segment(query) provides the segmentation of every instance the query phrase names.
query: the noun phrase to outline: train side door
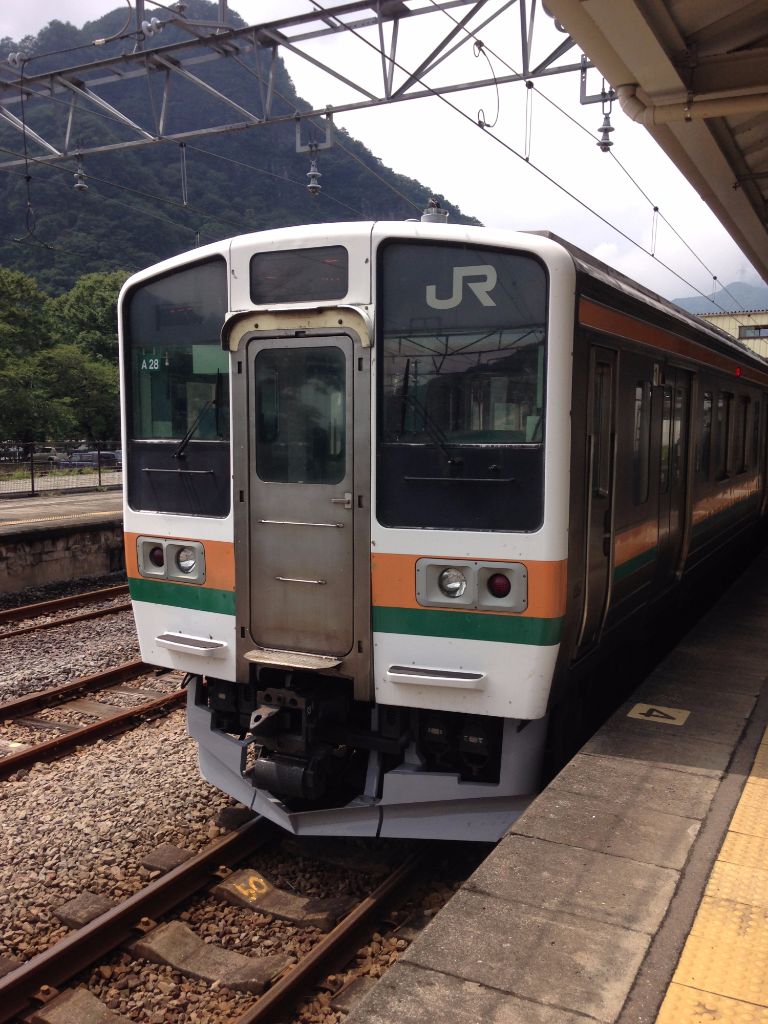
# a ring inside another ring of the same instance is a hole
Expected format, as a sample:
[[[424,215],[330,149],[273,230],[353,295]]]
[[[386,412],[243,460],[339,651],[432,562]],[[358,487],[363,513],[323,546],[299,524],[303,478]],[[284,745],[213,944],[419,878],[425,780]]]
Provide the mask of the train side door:
[[[248,348],[250,439],[250,562],[251,636],[263,648],[343,657],[353,644],[353,491],[353,347],[348,336],[251,341]]]
[[[686,516],[686,498],[690,384],[690,374],[684,370],[666,367],[664,375],[664,383],[661,388],[662,419],[661,428],[661,450],[659,470],[659,533],[657,571],[657,583],[663,587],[674,576],[677,570],[684,536]]]
[[[590,373],[587,450],[587,518],[585,599],[578,648],[584,650],[598,640],[609,602],[613,560],[612,553],[614,481],[616,441],[616,388],[618,364],[618,352],[592,345],[590,356]]]

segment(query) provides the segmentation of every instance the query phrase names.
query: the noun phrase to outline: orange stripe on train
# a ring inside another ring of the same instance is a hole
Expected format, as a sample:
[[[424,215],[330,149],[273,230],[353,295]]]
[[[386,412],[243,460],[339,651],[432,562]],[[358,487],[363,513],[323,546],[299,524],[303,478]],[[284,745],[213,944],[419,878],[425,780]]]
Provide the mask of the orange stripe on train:
[[[615,536],[614,562],[615,568],[642,554],[656,546],[658,542],[658,519],[654,519]]]
[[[694,504],[692,520],[694,525],[730,508],[759,491],[759,479],[755,477],[749,480],[745,480],[729,487],[725,490],[701,499]]]
[[[377,607],[421,608],[416,599],[416,561],[425,555],[411,555],[373,553],[372,558],[372,604]],[[567,560],[555,561],[538,561],[506,559],[493,559],[493,561],[506,561],[524,564],[528,570],[528,608],[521,616],[540,618],[557,618],[565,614],[567,583]],[[455,556],[444,556],[452,561],[456,561]]]
[[[733,359],[707,348],[704,344],[691,341],[667,331],[582,298],[579,304],[579,322],[605,332],[640,342],[655,348],[675,353],[717,368],[727,373],[735,375],[740,364]],[[747,380],[764,385],[768,385],[768,375],[746,365],[742,370],[742,379]]]

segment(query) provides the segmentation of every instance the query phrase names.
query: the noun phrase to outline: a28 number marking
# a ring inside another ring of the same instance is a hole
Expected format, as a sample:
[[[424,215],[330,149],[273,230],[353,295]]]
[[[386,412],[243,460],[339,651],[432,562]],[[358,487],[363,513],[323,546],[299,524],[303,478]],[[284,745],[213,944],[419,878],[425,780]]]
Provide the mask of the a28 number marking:
[[[150,358],[142,360],[141,369],[144,370],[159,370],[159,358]]]

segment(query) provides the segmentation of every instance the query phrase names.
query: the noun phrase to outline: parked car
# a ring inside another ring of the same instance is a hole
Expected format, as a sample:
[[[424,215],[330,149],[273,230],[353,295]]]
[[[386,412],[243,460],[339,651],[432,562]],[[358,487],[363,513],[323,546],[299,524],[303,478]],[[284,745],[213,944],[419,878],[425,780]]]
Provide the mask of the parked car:
[[[78,451],[70,454],[66,460],[56,463],[63,468],[89,469],[96,469],[99,465],[99,453],[96,451]],[[102,469],[114,468],[120,464],[118,460],[115,452],[105,451],[100,452],[100,463]]]
[[[66,453],[58,451],[55,447],[43,447],[33,453],[33,464],[47,465],[52,468],[60,461],[66,458]]]

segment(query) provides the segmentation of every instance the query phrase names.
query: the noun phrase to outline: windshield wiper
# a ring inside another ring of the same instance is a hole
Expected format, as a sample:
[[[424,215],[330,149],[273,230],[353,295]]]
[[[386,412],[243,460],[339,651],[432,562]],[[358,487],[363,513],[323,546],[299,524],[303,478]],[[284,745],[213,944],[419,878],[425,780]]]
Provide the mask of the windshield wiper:
[[[445,457],[449,465],[460,465],[462,460],[453,456],[445,443],[445,435],[437,424],[433,423],[431,417],[426,408],[424,408],[415,396],[403,394],[403,400],[404,404],[409,405],[421,416],[424,431],[428,434],[433,443]]]
[[[217,368],[216,377],[216,382],[214,386],[214,395],[203,407],[173,454],[172,458],[181,458],[194,433],[206,412],[212,407],[215,409],[216,422],[215,424],[216,434],[218,438],[219,394],[219,390],[220,372]]]
[[[205,404],[173,454],[173,458],[182,458],[184,451],[190,441],[202,418],[207,411],[217,403],[214,397]]]

